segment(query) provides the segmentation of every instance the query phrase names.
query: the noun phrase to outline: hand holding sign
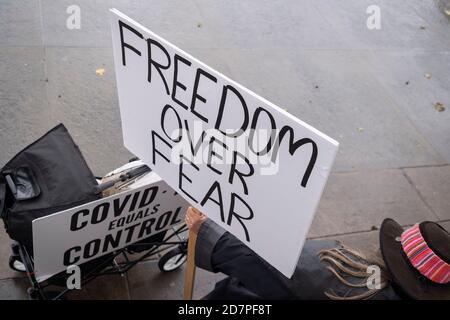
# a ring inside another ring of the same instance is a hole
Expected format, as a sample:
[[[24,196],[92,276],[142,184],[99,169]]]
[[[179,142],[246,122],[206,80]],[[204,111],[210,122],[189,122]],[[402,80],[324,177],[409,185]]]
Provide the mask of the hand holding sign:
[[[198,234],[199,228],[200,230],[201,225],[208,217],[204,214],[195,208],[193,207],[189,207],[187,211],[186,210],[185,222],[188,227],[190,231],[195,232],[193,233]]]

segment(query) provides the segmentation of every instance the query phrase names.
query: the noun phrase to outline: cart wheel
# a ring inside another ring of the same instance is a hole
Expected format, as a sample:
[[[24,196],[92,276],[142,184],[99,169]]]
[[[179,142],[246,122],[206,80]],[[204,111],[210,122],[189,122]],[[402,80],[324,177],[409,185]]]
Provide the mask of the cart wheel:
[[[26,272],[26,270],[25,266],[20,259],[20,257],[12,255],[9,258],[9,267],[13,270],[17,271],[18,272]]]
[[[176,247],[162,256],[159,261],[158,264],[159,269],[163,272],[169,272],[174,270],[178,268],[185,262],[187,258],[187,254],[185,250],[183,248],[177,247]]]

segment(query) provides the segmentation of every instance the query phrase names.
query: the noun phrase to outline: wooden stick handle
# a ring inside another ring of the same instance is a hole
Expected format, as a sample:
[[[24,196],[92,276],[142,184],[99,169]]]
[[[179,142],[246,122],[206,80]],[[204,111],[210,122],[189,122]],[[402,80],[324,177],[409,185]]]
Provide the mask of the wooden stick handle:
[[[195,249],[197,237],[197,234],[191,231],[189,231],[188,245],[187,262],[185,277],[184,292],[184,300],[192,300],[194,286],[196,266],[195,265]]]

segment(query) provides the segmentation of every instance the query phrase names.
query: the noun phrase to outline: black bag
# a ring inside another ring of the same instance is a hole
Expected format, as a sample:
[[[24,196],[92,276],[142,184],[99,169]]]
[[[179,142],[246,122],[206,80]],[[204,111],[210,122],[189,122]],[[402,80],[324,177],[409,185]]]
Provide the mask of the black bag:
[[[32,234],[32,220],[101,198],[96,191],[97,182],[81,153],[78,147],[74,142],[64,125],[60,124],[13,157],[0,171],[0,214],[10,238],[20,242],[25,246],[29,254],[33,255]]]

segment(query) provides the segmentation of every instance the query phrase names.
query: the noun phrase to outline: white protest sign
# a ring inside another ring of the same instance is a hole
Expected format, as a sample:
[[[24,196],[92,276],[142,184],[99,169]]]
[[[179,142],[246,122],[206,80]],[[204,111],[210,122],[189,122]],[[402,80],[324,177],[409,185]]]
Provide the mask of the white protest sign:
[[[183,222],[188,203],[155,174],[151,173],[154,182],[76,207],[33,220],[32,224],[33,232],[33,248],[35,273],[38,281],[41,282],[58,273],[66,270],[68,266],[81,264],[122,248],[126,246],[164,231]]]
[[[338,143],[319,131],[211,68],[126,16],[115,9],[111,9],[111,22],[115,67],[124,141],[124,145],[150,167],[194,206],[241,240],[263,258],[289,278],[293,273],[315,211],[329,174],[338,148]]]

